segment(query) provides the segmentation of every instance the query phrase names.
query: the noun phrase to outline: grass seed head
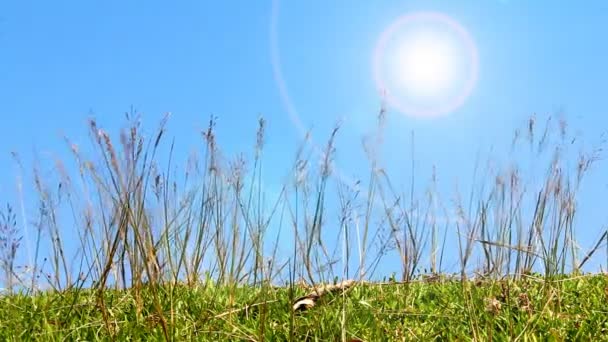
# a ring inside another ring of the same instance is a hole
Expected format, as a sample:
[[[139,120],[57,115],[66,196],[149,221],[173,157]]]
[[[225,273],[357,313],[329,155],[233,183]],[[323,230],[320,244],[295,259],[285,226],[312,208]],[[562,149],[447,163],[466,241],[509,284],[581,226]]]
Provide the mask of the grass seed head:
[[[490,298],[488,298],[487,301],[486,311],[494,315],[496,315],[500,313],[502,305],[500,301],[494,297]]]

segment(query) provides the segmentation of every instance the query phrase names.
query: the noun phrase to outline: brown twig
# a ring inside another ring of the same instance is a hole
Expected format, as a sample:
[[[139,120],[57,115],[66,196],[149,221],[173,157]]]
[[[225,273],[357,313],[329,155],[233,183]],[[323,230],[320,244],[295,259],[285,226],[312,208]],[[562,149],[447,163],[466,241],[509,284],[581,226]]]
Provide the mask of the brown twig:
[[[319,287],[315,287],[314,290],[305,296],[297,298],[292,308],[295,311],[303,311],[308,309],[314,307],[317,301],[324,295],[328,293],[339,291],[343,291],[351,287],[356,284],[356,280],[346,280],[334,285],[333,284],[323,285]]]

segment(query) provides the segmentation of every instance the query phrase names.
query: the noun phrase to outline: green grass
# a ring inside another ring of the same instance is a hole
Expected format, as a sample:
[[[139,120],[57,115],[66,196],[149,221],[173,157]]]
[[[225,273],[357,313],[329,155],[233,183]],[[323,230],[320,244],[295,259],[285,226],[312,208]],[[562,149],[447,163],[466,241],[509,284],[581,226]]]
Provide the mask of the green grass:
[[[329,295],[311,309],[294,315],[294,329],[290,329],[291,309],[289,288],[268,288],[263,295],[260,288],[215,286],[211,284],[189,287],[181,285],[162,287],[159,296],[164,316],[170,323],[170,336],[176,340],[197,340],[216,341],[225,340],[274,341],[289,340],[291,335],[297,341],[340,341],[342,329],[342,309],[346,312],[345,331],[347,338],[358,338],[366,341],[399,340],[470,340],[474,338],[481,341],[528,340],[606,340],[608,335],[608,276],[595,275],[561,279],[547,284],[543,278],[528,277],[518,281],[449,281],[371,284],[362,284],[351,288],[343,294]],[[0,301],[0,316],[3,320],[0,330],[0,339],[8,341],[37,340],[51,341],[70,340],[107,340],[111,337],[120,340],[164,340],[164,335],[151,299],[152,292],[143,288],[141,307],[132,290],[104,292],[104,301],[110,316],[110,332],[106,328],[94,291],[86,290],[39,294],[35,296],[11,296]],[[305,293],[304,288],[297,288],[298,296]]]
[[[431,180],[426,187],[416,179],[415,150],[408,158],[412,168],[405,185],[394,182],[378,155],[386,117],[380,110],[377,129],[364,145],[370,170],[361,170],[365,177],[353,183],[335,176],[333,163],[340,129],[337,125],[320,151],[304,142],[285,166],[286,176],[278,195],[268,200],[264,188],[266,169],[280,166],[264,164],[265,120],[259,119],[252,154],[226,158],[217,145],[215,119],[202,134],[203,154],[190,156],[183,164],[175,158],[176,144],[166,143],[167,117],[153,134],[144,131],[137,117],[127,116],[128,123],[115,139],[92,119],[89,124],[92,146],[84,147],[65,138],[73,160],[56,160],[50,170],[35,162],[32,191],[19,193],[20,217],[10,204],[0,212],[0,264],[6,293],[0,297],[0,340],[203,340],[296,341],[475,340],[601,340],[608,331],[608,281],[605,274],[583,275],[583,267],[596,257],[607,256],[608,229],[585,225],[586,232],[599,238],[584,248],[577,242],[579,195],[585,176],[601,157],[603,141],[597,146],[575,146],[564,121],[548,121],[539,131],[535,116],[513,137],[510,160],[499,162],[491,155],[487,168],[476,165],[471,189],[446,201],[438,195],[437,170],[422,178]],[[312,309],[295,312],[292,308],[298,297],[311,294],[306,285],[326,283],[355,279],[355,287],[322,295]],[[30,241],[29,265],[16,264],[26,231]],[[379,265],[392,267],[394,273],[386,284],[377,281],[389,275],[376,273]],[[26,207],[24,198],[36,194],[37,210]],[[14,153],[16,163],[25,175],[24,162]],[[518,164],[523,160],[534,160],[534,168]]]

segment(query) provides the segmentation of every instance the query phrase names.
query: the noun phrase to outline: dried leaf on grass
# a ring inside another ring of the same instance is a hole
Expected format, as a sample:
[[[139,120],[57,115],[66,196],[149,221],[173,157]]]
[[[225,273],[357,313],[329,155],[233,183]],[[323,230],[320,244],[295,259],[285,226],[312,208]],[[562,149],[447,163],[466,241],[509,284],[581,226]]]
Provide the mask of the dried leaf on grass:
[[[337,284],[329,284],[316,287],[308,294],[302,297],[297,298],[294,303],[293,308],[294,311],[304,311],[309,309],[315,306],[318,300],[323,296],[328,293],[339,291],[343,291],[351,287],[356,283],[355,280],[345,280]]]

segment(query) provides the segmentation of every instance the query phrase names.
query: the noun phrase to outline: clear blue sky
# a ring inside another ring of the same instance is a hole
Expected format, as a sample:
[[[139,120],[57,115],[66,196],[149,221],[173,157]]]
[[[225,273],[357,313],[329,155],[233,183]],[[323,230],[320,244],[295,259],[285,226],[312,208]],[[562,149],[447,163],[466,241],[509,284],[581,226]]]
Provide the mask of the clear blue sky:
[[[581,132],[588,147],[608,128],[606,93],[608,78],[608,4],[604,1],[569,2],[508,0],[460,1],[333,1],[281,2],[276,13],[276,31],[271,31],[273,1],[184,1],[172,3],[155,1],[1,1],[0,5],[0,201],[14,201],[16,174],[9,152],[15,150],[31,163],[31,151],[36,148],[44,160],[49,153],[68,158],[62,137],[65,133],[77,142],[87,143],[86,119],[93,113],[105,128],[116,129],[131,106],[143,113],[146,126],[153,127],[164,112],[172,112],[168,136],[175,136],[184,155],[201,144],[199,131],[204,128],[211,114],[217,115],[220,144],[230,152],[250,150],[254,141],[257,116],[263,114],[268,121],[266,162],[281,168],[267,168],[267,180],[284,176],[301,135],[289,116],[285,97],[280,94],[276,77],[279,68],[291,102],[305,127],[314,127],[314,141],[324,141],[338,117],[345,121],[338,145],[337,167],[353,177],[367,176],[366,161],[361,157],[360,138],[373,125],[380,101],[371,70],[373,50],[380,33],[396,18],[411,11],[438,11],[453,18],[466,28],[476,43],[479,56],[479,78],[472,93],[463,106],[440,118],[414,118],[390,110],[384,150],[386,167],[397,175],[409,172],[409,133],[415,131],[418,173],[421,187],[426,185],[432,165],[436,165],[444,193],[450,194],[456,180],[469,181],[477,151],[487,152],[492,144],[500,151],[506,151],[515,128],[523,126],[531,113],[550,114],[562,109],[572,129]],[[580,236],[585,249],[608,219],[605,203],[606,177],[597,171],[587,179],[581,212],[592,226]],[[273,67],[272,34],[276,39],[280,64]]]

